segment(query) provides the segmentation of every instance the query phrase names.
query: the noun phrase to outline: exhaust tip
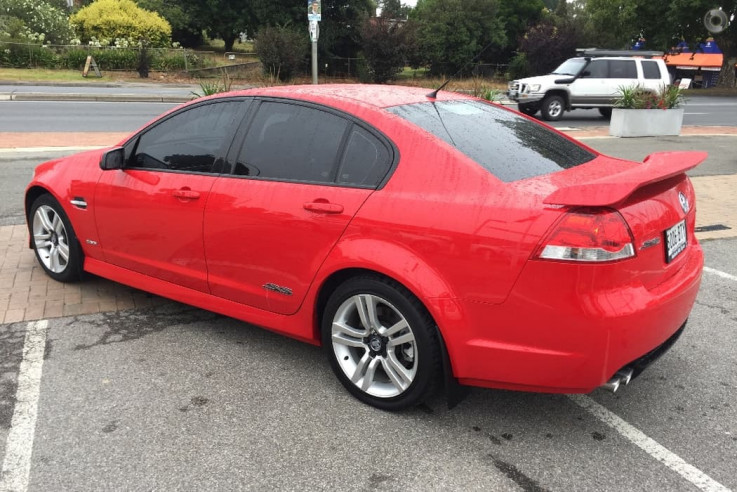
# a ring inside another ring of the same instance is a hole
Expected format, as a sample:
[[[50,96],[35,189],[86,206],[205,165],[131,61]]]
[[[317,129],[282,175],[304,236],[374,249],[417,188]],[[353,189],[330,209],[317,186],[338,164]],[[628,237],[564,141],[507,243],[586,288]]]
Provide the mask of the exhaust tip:
[[[626,368],[619,371],[615,374],[615,377],[619,377],[620,381],[620,383],[624,385],[628,385],[631,380],[633,376],[633,369],[629,368]]]
[[[613,393],[617,391],[619,389],[620,383],[620,379],[616,376],[609,380],[608,382],[601,386],[601,388],[609,391]]]

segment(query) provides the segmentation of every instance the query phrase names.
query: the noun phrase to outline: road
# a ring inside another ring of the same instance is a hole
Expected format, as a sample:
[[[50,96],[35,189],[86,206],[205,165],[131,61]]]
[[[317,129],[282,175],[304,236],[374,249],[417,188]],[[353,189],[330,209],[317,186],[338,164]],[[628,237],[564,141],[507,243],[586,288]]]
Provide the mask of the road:
[[[439,397],[418,408],[399,413],[379,412],[352,399],[334,378],[321,350],[234,320],[136,292],[150,307],[49,319],[46,329],[27,323],[0,324],[0,463],[8,463],[8,441],[13,457],[32,450],[29,490],[419,490],[521,490],[532,492],[563,490],[610,490],[615,491],[696,490],[695,481],[705,490],[737,490],[737,351],[737,238],[704,242],[707,270],[686,332],[673,349],[624,390],[613,395],[599,390],[584,398],[475,389],[452,411]],[[22,220],[22,191],[35,164],[60,153],[5,153],[0,154],[0,235]],[[9,440],[14,409],[25,408],[17,397],[22,361],[27,368],[31,351],[38,369],[38,409],[33,432]],[[719,151],[695,172],[703,174],[735,174],[734,137],[681,137],[662,141],[663,147],[688,149],[704,143]],[[655,150],[652,139],[589,139],[587,144],[618,156],[643,156]],[[30,117],[42,128],[63,117],[47,118],[49,106],[35,106]],[[133,107],[127,125],[140,126],[155,108]],[[0,103],[0,126],[14,117],[4,111],[11,103]],[[109,283],[91,277],[81,286],[97,285],[104,291]],[[27,334],[39,331],[44,336],[26,343]],[[1,264],[0,281],[8,281],[6,264]],[[70,116],[67,128],[82,124]],[[129,130],[115,125],[106,131]]]

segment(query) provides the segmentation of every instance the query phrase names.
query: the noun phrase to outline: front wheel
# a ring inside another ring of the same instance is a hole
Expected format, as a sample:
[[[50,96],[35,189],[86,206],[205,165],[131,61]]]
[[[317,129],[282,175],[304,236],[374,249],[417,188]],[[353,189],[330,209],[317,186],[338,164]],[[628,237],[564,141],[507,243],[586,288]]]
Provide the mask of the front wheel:
[[[537,113],[539,108],[534,104],[527,104],[519,103],[518,106],[519,111],[524,114],[529,116],[533,116]]]
[[[555,95],[549,95],[543,101],[541,107],[542,118],[547,121],[557,121],[561,119],[565,110],[565,102],[562,96]]]
[[[322,342],[333,370],[338,378],[348,391],[361,401],[384,410],[397,410],[422,403],[432,393],[440,368],[440,349],[434,322],[417,298],[396,282],[377,276],[368,275],[350,279],[336,289],[326,305],[322,323]]]
[[[29,221],[33,247],[39,263],[47,274],[55,280],[62,282],[68,282],[80,279],[82,254],[70,222],[60,204],[50,195],[46,194],[37,198],[33,203],[30,210]]]

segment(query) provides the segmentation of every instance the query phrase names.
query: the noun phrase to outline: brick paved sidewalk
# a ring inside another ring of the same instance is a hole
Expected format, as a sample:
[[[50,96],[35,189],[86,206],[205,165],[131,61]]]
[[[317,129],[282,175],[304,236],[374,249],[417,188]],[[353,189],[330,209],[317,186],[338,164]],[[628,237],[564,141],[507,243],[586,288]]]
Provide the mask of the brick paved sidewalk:
[[[34,253],[28,247],[28,233],[26,225],[0,226],[0,323],[7,323],[128,309],[161,304],[168,300],[119,284],[89,275],[80,282],[66,284],[57,282],[48,277],[37,262]]]

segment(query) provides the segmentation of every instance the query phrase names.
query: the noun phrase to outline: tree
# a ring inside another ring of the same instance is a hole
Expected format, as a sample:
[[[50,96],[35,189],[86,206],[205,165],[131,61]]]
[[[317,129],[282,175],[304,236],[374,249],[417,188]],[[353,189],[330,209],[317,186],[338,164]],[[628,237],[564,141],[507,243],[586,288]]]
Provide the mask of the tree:
[[[395,19],[393,12],[382,10],[382,17],[366,18],[362,24],[360,31],[363,49],[363,53],[368,69],[368,74],[372,82],[383,83],[390,81],[403,70],[408,52],[414,42],[412,26]]]
[[[182,45],[188,47],[193,47],[202,43],[202,33],[204,26],[195,13],[189,3],[183,2],[176,0],[136,0],[140,7],[159,14],[168,21],[172,29],[172,40],[178,42]]]
[[[549,73],[566,59],[574,55],[576,46],[578,42],[578,36],[575,26],[566,19],[558,17],[548,17],[536,25],[530,28],[520,40],[519,51],[525,55],[531,73],[537,75]]]
[[[252,0],[194,0],[189,3],[193,12],[201,22],[211,37],[220,37],[224,42],[224,48],[226,52],[233,50],[233,45],[241,32],[254,33],[257,23],[255,12],[256,1]]]
[[[491,57],[490,50],[505,46],[507,41],[503,24],[498,15],[498,0],[419,0],[409,20],[416,23],[419,48],[424,55],[424,62],[430,66],[431,73],[435,75],[452,75],[478,60],[487,62]]]
[[[322,3],[322,20],[320,24],[320,34],[318,46],[321,60],[327,61],[333,57],[356,58],[361,50],[359,29],[364,19],[370,16],[375,10],[376,6],[372,0],[330,0]]]
[[[542,0],[499,0],[498,18],[504,23],[504,30],[506,37],[506,44],[502,47],[496,50],[490,52],[492,58],[499,63],[505,63],[513,54],[517,50],[519,41],[528,29],[539,22],[545,10],[545,5]]]
[[[52,4],[42,0],[0,0],[0,17],[4,18],[0,23],[5,29],[0,26],[0,34],[5,33],[14,37],[21,37],[53,44],[63,44],[69,41],[73,36],[73,32],[69,23],[66,12]]]

